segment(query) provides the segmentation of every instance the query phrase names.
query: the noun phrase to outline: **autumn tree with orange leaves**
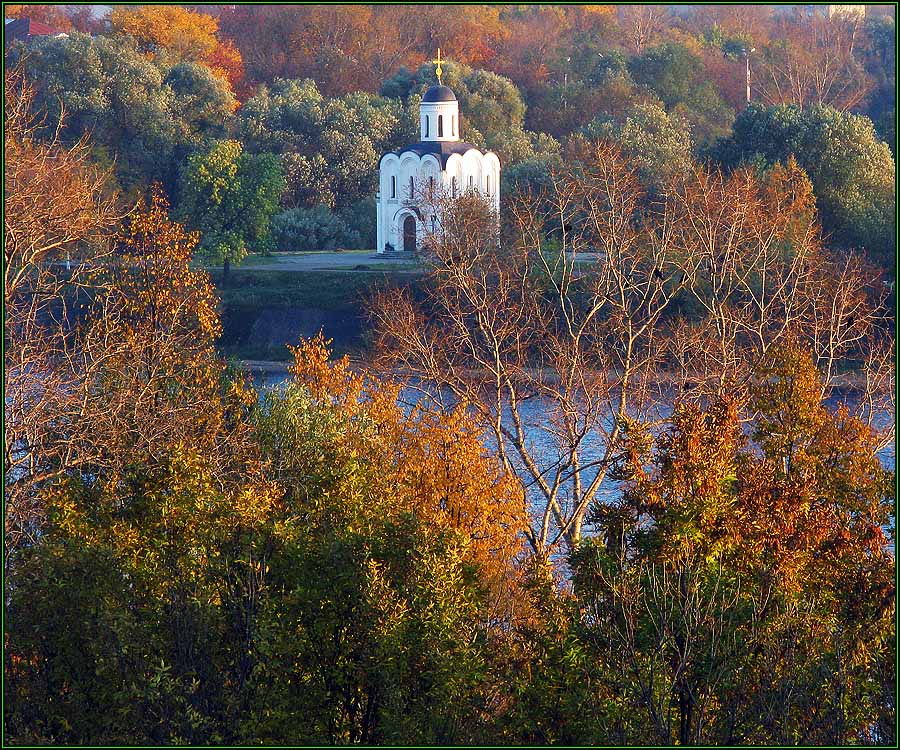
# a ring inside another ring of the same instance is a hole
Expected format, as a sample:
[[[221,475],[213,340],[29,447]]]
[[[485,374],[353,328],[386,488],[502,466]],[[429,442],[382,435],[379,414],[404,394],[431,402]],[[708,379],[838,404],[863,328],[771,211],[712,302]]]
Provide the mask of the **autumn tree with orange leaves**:
[[[89,144],[84,139],[67,149],[57,137],[45,142],[39,138],[40,121],[31,111],[35,93],[18,71],[6,75],[4,258],[5,351],[4,370],[5,416],[4,445],[6,548],[7,556],[21,543],[39,533],[43,512],[34,488],[56,473],[65,459],[66,448],[53,437],[51,426],[63,411],[74,409],[78,376],[67,364],[73,355],[71,333],[85,291],[96,285],[99,267],[111,253],[110,237],[117,219],[114,194],[106,189],[107,175],[91,163]]]
[[[37,124],[29,112],[33,92],[19,77],[7,80],[5,279],[7,326],[5,391],[9,402],[5,450],[8,555],[40,530],[43,519],[40,497],[43,488],[71,472],[85,472],[114,481],[139,456],[148,462],[178,439],[193,441],[213,455],[222,436],[223,412],[208,406],[218,400],[223,367],[213,345],[220,332],[217,303],[208,275],[190,267],[198,237],[168,219],[168,203],[157,187],[150,200],[129,211],[119,208],[107,174],[93,165],[86,143],[67,147],[57,140],[40,141],[35,132]]]
[[[34,21],[46,24],[60,31],[65,32],[73,29],[73,24],[70,16],[65,7],[54,5],[26,5],[10,4],[4,7],[4,15],[8,18],[28,18]]]
[[[110,26],[113,32],[132,36],[137,40],[140,48],[148,55],[175,63],[185,61],[201,62],[208,66],[215,74],[227,81],[233,93],[238,95],[247,93],[243,86],[244,69],[240,53],[231,41],[218,38],[219,21],[210,15],[195,12],[175,5],[146,6],[118,6],[112,9],[109,19]]]
[[[370,491],[387,495],[395,493],[399,511],[411,512],[424,521],[464,535],[472,561],[478,563],[492,588],[509,584],[510,567],[521,551],[521,533],[528,515],[521,489],[511,477],[503,473],[486,449],[482,432],[463,406],[447,411],[425,396],[413,408],[404,410],[400,384],[354,371],[346,357],[331,361],[327,343],[320,336],[293,349],[292,381],[287,391],[267,394],[264,409],[271,409],[273,419],[262,421],[262,441],[274,469],[273,477],[288,487],[299,487],[298,478],[306,473],[304,454],[292,451],[273,429],[284,430],[292,416],[286,408],[305,391],[314,402],[327,406],[341,426],[332,449],[343,455],[365,457]]]
[[[241,50],[249,75],[255,82],[270,83],[276,78],[313,78],[324,93],[336,97],[358,89],[375,93],[384,79],[394,75],[401,66],[412,69],[434,56],[438,46],[459,62],[480,65],[492,58],[494,41],[505,34],[498,7],[485,6],[333,5],[311,6],[236,6],[220,9],[218,16],[222,30]]]
[[[584,633],[594,656],[623,671],[609,687],[613,694],[628,695],[644,714],[641,722],[630,727],[620,741],[692,744],[886,742],[893,734],[893,627],[895,600],[893,577],[893,478],[876,457],[877,434],[842,407],[832,414],[822,406],[822,382],[808,353],[791,341],[773,348],[755,372],[746,407],[754,414],[749,444],[737,416],[742,405],[727,397],[704,410],[688,402],[676,407],[671,426],[655,439],[645,425],[629,422],[614,472],[625,488],[619,500],[597,511],[602,534],[583,545],[573,560],[575,587],[582,609]]]

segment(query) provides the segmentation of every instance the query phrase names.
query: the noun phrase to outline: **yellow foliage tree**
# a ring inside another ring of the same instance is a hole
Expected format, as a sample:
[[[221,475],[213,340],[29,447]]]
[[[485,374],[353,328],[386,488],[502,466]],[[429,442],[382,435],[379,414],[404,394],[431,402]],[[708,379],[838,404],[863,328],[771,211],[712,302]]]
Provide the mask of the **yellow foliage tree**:
[[[305,386],[316,401],[329,404],[346,420],[340,450],[367,457],[373,491],[397,497],[398,512],[409,512],[439,528],[463,533],[467,537],[470,560],[478,563],[492,587],[505,580],[522,548],[521,532],[528,520],[522,488],[513,478],[502,473],[483,443],[483,434],[462,404],[450,412],[436,408],[426,397],[407,411],[401,404],[400,385],[384,380],[376,381],[352,370],[348,357],[331,360],[327,342],[321,336],[303,341],[293,349],[295,360],[290,370],[296,382]]]
[[[206,64],[214,73],[228,82],[234,92],[243,78],[243,67],[240,54],[232,43],[218,40],[219,21],[211,15],[193,12],[182,7],[170,5],[132,6],[116,6],[110,14],[110,27],[113,31],[134,37],[142,50],[154,57],[164,52],[176,61],[191,61]]]
[[[163,49],[175,54],[181,59],[199,61],[206,59],[217,45],[218,21],[211,16],[195,13],[182,7],[171,5],[134,6],[117,6],[111,12],[109,21],[111,30],[133,36],[145,52],[153,54]]]

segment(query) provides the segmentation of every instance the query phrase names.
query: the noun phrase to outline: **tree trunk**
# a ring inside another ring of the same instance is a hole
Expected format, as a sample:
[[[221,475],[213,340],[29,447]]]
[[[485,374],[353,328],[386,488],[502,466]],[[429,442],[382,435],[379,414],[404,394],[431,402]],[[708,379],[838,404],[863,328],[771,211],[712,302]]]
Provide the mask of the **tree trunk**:
[[[226,258],[223,262],[222,287],[226,286],[229,275],[230,269],[230,261]]]

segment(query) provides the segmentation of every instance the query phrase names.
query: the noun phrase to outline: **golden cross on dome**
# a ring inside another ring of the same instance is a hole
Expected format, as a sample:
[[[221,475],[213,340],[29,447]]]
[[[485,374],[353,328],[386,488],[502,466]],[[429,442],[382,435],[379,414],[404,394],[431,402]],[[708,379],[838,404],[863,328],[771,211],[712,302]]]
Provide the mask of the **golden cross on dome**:
[[[438,81],[438,84],[441,85],[442,68],[441,67],[441,51],[438,47],[437,54],[437,58],[431,62],[436,65],[435,73]]]

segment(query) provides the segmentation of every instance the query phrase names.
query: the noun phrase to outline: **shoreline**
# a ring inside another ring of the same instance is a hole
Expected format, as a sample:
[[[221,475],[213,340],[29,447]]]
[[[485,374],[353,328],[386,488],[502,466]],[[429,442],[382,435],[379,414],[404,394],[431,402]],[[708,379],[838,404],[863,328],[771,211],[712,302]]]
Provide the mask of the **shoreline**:
[[[292,362],[287,360],[238,360],[237,364],[243,372],[253,375],[289,375],[289,368]],[[842,373],[834,376],[832,387],[861,389],[865,384],[865,376],[861,373]],[[351,366],[355,371],[364,369],[369,365],[366,360],[350,357]]]

